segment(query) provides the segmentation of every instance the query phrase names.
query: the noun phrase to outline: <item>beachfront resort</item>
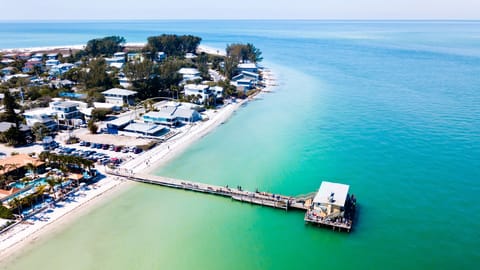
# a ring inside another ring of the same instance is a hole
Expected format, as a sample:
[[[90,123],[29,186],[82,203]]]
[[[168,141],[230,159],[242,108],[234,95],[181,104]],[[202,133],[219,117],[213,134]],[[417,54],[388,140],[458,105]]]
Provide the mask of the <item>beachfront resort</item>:
[[[144,170],[157,161],[181,150],[222,123],[245,101],[272,83],[269,72],[257,64],[261,59],[260,51],[250,44],[231,44],[224,54],[199,47],[200,37],[163,35],[150,38],[145,46],[127,45],[122,37],[110,37],[88,41],[87,46],[68,48],[53,48],[37,50],[5,50],[0,52],[0,97],[3,105],[0,112],[0,153],[0,200],[1,204],[0,243],[2,253],[17,242],[47,224],[122,183],[121,178],[109,176],[106,172],[121,169],[133,173]],[[173,48],[168,44],[173,38],[178,46]]]

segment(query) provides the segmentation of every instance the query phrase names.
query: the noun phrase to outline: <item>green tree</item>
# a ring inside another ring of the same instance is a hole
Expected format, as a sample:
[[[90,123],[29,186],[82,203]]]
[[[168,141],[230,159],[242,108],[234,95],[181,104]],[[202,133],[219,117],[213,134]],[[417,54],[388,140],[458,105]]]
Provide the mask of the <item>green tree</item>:
[[[88,65],[88,72],[83,72],[82,75],[83,81],[87,89],[88,88],[94,88],[98,87],[104,90],[113,87],[113,78],[107,74],[107,68],[106,61],[101,57],[91,61]]]
[[[35,123],[32,128],[32,132],[35,137],[36,141],[40,141],[43,140],[44,137],[49,135],[50,134],[50,130],[42,123]]]
[[[30,162],[26,164],[25,167],[26,170],[32,172],[34,176],[35,179],[36,177],[37,172],[37,168],[32,162],[31,164]]]
[[[0,135],[0,141],[4,142],[11,146],[18,146],[26,144],[26,141],[25,134],[22,132],[20,130],[17,126],[13,125],[7,130],[7,131],[1,134]]]
[[[9,201],[9,205],[13,211],[14,209],[17,210],[17,214],[20,215],[22,212],[22,201],[17,197],[16,197]]]
[[[132,82],[137,81],[146,80],[153,74],[154,70],[154,66],[152,61],[147,59],[143,61],[128,62],[125,66],[124,71],[125,74]]]
[[[48,192],[53,195],[55,201],[56,199],[55,189],[54,187],[59,183],[57,179],[54,177],[48,177],[47,180],[46,180],[49,187]]]
[[[255,63],[259,62],[263,60],[262,56],[262,52],[252,44],[250,43],[244,44],[240,43],[237,43],[233,44],[227,45],[226,51],[227,53],[227,57],[231,58],[236,62],[240,63],[249,62]]]
[[[124,45],[126,41],[124,37],[116,36],[103,37],[105,38],[93,39],[88,41],[86,46],[85,51],[88,55],[95,57],[101,55],[111,55],[124,49]]]
[[[93,119],[90,119],[88,122],[88,126],[87,124],[88,130],[89,130],[91,134],[96,134],[98,130],[98,126],[95,123]]]
[[[112,113],[112,110],[107,108],[95,108],[94,110],[93,108],[91,115],[93,120],[94,119],[96,121],[102,121],[106,119],[108,114]]]
[[[151,53],[154,58],[157,52],[165,52],[168,56],[172,56],[183,57],[186,53],[191,52],[191,53],[195,52],[197,48],[201,41],[200,37],[190,35],[186,35],[180,36],[168,34],[164,34],[160,36],[153,36],[148,38],[146,47],[143,50]]]
[[[0,205],[0,218],[5,219],[14,219],[14,218],[13,214],[11,210],[2,205]]]
[[[14,123],[15,123],[17,126],[21,118],[16,114],[15,109],[21,108],[20,107],[16,101],[14,96],[11,95],[9,91],[5,91],[4,93],[3,104],[5,112],[4,112],[0,118],[3,121]]]

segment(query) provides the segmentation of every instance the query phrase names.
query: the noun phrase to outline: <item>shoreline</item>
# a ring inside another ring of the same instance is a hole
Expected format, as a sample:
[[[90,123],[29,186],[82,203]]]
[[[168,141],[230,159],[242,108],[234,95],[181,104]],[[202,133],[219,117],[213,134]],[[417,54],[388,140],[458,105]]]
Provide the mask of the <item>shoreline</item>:
[[[40,240],[64,229],[69,224],[92,211],[102,204],[106,203],[111,199],[125,192],[131,187],[133,183],[120,181],[108,176],[106,178],[99,181],[99,185],[94,188],[96,190],[85,192],[75,192],[79,194],[69,197],[69,200],[58,202],[53,209],[48,209],[29,218],[24,222],[12,228],[8,231],[4,233],[0,239],[0,261],[15,259],[19,255],[20,255],[25,247],[30,246],[36,243]]]
[[[5,232],[0,238],[0,261],[10,261],[15,259],[20,256],[26,247],[33,245],[57,232],[61,231],[68,225],[102,205],[109,202],[113,198],[129,190],[135,183],[123,180],[120,180],[113,176],[106,174],[102,169],[98,168],[106,177],[98,181],[100,187],[95,188],[95,190],[89,190],[84,198],[78,197],[74,197],[79,201],[69,202],[59,202],[60,207],[56,206],[53,210],[46,210],[28,219],[27,222],[18,225]],[[210,112],[209,118],[207,121],[192,125],[182,132],[179,137],[175,137],[170,141],[161,144],[122,164],[118,169],[126,169],[131,170],[135,173],[152,173],[180,155],[196,142],[214,130],[226,121],[244,104],[249,102],[249,99],[244,99],[235,103],[231,103],[218,110]],[[47,221],[43,221],[38,217],[47,218]]]
[[[69,45],[47,46],[31,47],[17,48],[0,48],[0,53],[31,53],[40,52],[57,51],[80,50],[85,49],[86,44],[75,44],[73,45]],[[197,51],[202,52],[224,56],[225,56],[225,49],[219,49],[204,45],[199,45]],[[146,42],[128,42],[124,44],[124,48],[131,47],[142,47],[146,45]]]
[[[106,177],[98,181],[98,186],[86,192],[80,192],[68,201],[59,202],[62,206],[56,206],[52,209],[48,209],[29,218],[25,222],[14,227],[0,236],[0,261],[11,261],[16,259],[26,250],[33,245],[57,232],[64,230],[66,226],[114,198],[129,190],[135,183],[120,180],[105,173],[102,168],[96,167]],[[253,100],[263,93],[270,92],[276,87],[276,75],[269,69],[265,69],[264,74],[265,87],[248,98],[227,104],[216,110],[207,110],[205,114],[208,120],[184,126],[179,134],[168,141],[157,146],[145,152],[126,162],[119,167],[133,172],[152,173],[183,153],[193,144],[230,119],[235,112],[245,104]],[[68,50],[73,46],[52,46],[50,47],[43,47],[16,49],[16,51],[31,52],[44,49],[57,50],[62,48]],[[213,54],[218,54],[223,52],[214,48],[199,46],[198,50]],[[134,43],[129,43],[124,46],[142,46],[142,44]],[[0,52],[6,52],[3,48]]]

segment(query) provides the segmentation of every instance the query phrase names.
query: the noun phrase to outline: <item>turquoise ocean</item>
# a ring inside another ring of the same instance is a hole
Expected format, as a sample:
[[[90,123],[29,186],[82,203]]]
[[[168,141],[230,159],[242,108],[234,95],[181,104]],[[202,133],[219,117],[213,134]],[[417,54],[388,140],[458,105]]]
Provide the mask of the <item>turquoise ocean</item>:
[[[278,76],[278,86],[273,93],[264,94],[237,111],[231,119],[195,144],[180,156],[155,172],[161,175],[273,192],[294,195],[316,191],[323,179],[349,184],[359,203],[358,219],[352,233],[340,233],[305,225],[302,212],[289,212],[244,204],[212,196],[139,184],[71,224],[63,230],[30,246],[21,254],[1,264],[0,268],[13,269],[338,269],[477,269],[480,261],[480,202],[476,200],[480,194],[480,22],[472,21],[133,21],[90,22],[0,22],[0,48],[81,44],[93,38],[114,35],[124,36],[128,42],[144,42],[148,36],[166,33],[201,35],[204,45],[220,48],[234,42],[250,42],[263,51],[264,64]]]

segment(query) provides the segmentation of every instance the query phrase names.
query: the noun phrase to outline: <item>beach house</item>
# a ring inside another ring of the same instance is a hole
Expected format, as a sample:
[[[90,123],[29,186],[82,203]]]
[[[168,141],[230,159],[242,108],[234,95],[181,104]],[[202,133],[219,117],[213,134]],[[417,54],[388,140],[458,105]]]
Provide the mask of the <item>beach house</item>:
[[[78,111],[79,103],[68,101],[54,101],[49,103],[49,108],[57,115],[58,119],[64,121],[68,121],[74,119],[79,119],[83,116],[79,110]]]
[[[206,99],[212,95],[212,91],[211,93],[210,88],[208,85],[198,84],[188,84],[184,86],[184,94],[186,97],[189,96],[193,96],[197,98],[198,98],[198,103],[204,103]]]
[[[125,53],[120,53],[123,55],[121,56],[115,56],[111,58],[105,58],[106,64],[111,67],[114,67],[119,69],[123,68],[123,67],[125,63]],[[119,55],[121,54],[117,53],[115,54]]]
[[[256,63],[241,63],[237,65],[237,68],[238,72],[246,71],[248,72],[257,73],[258,71],[258,67]]]
[[[57,128],[57,122],[52,118],[53,113],[54,112],[47,108],[49,112],[45,112],[47,111],[43,109],[36,109],[24,112],[23,116],[25,117],[26,123],[29,127],[33,127],[36,123],[40,123],[45,125],[48,129],[52,130],[56,130]]]
[[[152,123],[161,125],[172,126],[176,126],[189,123],[195,122],[201,119],[201,115],[195,110],[187,104],[171,102],[158,107],[157,108],[158,111],[152,111],[144,114],[142,118],[145,123]]]
[[[50,53],[46,55],[47,60],[54,60],[58,59],[58,53]]]
[[[183,78],[183,82],[191,81],[199,79],[200,80],[202,79],[201,74],[199,70],[195,68],[182,68],[177,72],[181,74]]]
[[[6,68],[2,68],[0,71],[2,73],[5,75],[10,75],[14,73],[15,72],[15,68],[11,67],[4,67]]]
[[[218,100],[223,98],[224,91],[223,87],[217,86],[212,86],[209,88],[211,92],[216,98]]]
[[[113,88],[103,92],[102,93],[105,97],[105,102],[108,103],[120,106],[128,105],[130,106],[135,104],[135,97],[137,93],[138,92],[124,89],[117,88]]]
[[[76,65],[69,63],[64,63],[62,64],[61,64],[54,66],[51,67],[49,73],[51,75],[61,75],[65,73],[74,67]]]
[[[56,59],[50,59],[45,62],[45,66],[47,69],[51,69],[51,68],[60,64],[60,61]]]
[[[29,59],[25,64],[23,68],[22,67],[22,72],[26,73],[34,71],[35,67],[36,67],[41,71],[45,70],[44,69],[43,62],[40,60],[33,59]]]

